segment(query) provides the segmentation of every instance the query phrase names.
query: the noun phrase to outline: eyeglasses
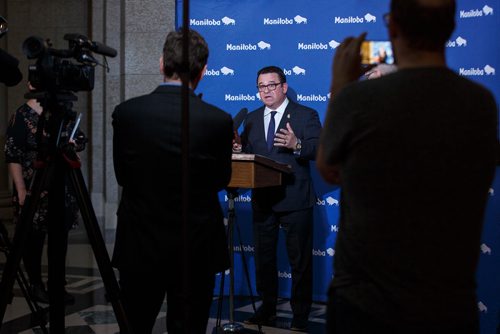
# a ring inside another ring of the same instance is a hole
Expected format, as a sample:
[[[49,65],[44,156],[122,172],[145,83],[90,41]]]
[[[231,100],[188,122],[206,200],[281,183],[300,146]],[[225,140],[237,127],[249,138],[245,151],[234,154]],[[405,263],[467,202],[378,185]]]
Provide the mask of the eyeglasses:
[[[283,84],[280,82],[276,83],[272,83],[267,85],[258,85],[257,87],[259,92],[264,92],[266,89],[266,87],[268,91],[273,91],[278,87],[276,86]]]
[[[387,13],[383,15],[383,20],[385,25],[387,26],[389,25],[390,17],[391,16],[390,13]]]

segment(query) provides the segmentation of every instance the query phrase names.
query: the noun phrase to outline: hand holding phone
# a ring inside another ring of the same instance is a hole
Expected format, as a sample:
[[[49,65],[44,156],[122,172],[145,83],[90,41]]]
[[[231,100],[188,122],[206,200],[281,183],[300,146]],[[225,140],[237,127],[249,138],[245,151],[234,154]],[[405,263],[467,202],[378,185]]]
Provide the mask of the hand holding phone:
[[[390,64],[394,64],[394,57],[391,44],[389,41],[363,41],[361,45],[361,63],[365,65],[382,64],[380,63]]]

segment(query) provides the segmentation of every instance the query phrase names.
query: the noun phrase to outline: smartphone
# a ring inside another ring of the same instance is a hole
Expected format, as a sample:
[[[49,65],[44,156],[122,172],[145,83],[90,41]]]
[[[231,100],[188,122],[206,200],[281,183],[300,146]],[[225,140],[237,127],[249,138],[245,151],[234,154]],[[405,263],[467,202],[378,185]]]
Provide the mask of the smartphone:
[[[378,64],[382,63],[389,64],[394,64],[394,57],[392,47],[390,41],[363,41],[361,47],[361,54],[362,64],[366,65],[371,64]]]

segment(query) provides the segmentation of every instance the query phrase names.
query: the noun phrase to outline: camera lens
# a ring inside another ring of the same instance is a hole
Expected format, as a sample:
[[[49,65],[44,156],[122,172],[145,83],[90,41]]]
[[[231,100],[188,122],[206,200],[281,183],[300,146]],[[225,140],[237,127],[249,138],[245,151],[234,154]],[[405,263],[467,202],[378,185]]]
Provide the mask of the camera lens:
[[[33,59],[37,58],[45,51],[46,47],[44,40],[42,38],[35,36],[31,36],[26,39],[23,43],[22,48],[23,52],[27,57],[29,59]]]

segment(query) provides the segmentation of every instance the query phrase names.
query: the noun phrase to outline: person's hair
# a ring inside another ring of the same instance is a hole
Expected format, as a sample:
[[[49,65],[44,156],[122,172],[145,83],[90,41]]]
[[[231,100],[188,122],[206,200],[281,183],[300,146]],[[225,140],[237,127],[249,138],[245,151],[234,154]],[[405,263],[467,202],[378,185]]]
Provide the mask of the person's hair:
[[[286,83],[286,77],[282,69],[276,66],[268,66],[259,70],[257,74],[257,85],[258,83],[258,79],[261,74],[275,73],[278,74],[279,78],[281,83]]]
[[[430,51],[435,51],[442,50],[450,37],[455,27],[455,17],[456,5],[455,0],[441,0],[437,1],[421,0],[391,0],[391,19],[399,26],[404,37],[408,40],[409,46],[415,49]]]
[[[163,48],[163,65],[164,75],[169,78],[179,79],[179,75],[183,72],[183,36],[182,31],[171,31],[167,36]],[[188,35],[189,49],[188,47],[189,75],[189,81],[192,82],[197,79],[207,62],[209,54],[208,45],[202,36],[197,32],[193,30],[189,30]]]

